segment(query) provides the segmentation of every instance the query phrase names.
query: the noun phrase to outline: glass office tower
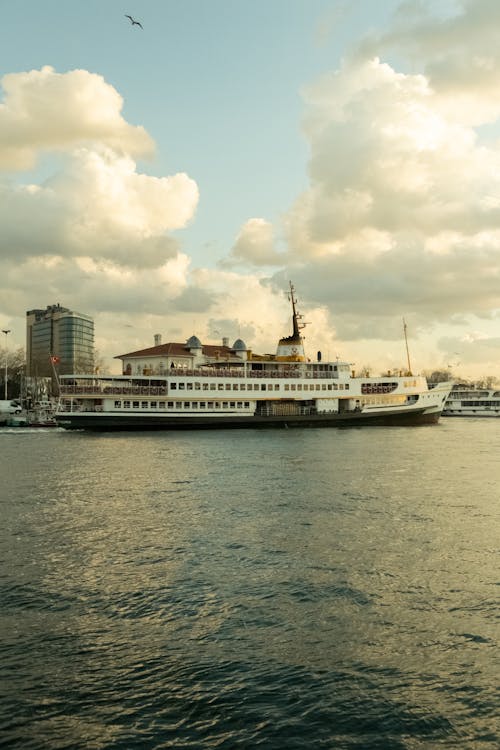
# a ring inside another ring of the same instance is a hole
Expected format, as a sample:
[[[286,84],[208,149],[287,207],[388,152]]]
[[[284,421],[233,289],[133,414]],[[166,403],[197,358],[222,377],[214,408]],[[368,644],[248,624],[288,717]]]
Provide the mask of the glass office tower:
[[[85,373],[93,372],[94,366],[94,326],[93,319],[89,316],[72,311],[57,304],[48,306],[44,311],[40,309],[27,311],[27,339],[26,346],[27,368],[27,377],[34,377],[52,376],[53,372],[52,368],[51,357],[57,357],[57,369],[60,374]]]

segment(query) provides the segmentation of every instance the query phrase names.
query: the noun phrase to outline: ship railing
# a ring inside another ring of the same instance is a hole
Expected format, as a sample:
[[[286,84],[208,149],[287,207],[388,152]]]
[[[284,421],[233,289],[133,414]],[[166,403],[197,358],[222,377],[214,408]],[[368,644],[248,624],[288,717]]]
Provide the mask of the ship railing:
[[[327,379],[338,378],[338,373],[333,371],[317,371],[306,369],[296,368],[287,370],[283,369],[266,369],[260,370],[247,368],[246,373],[243,368],[234,369],[216,368],[197,369],[177,368],[172,368],[159,374],[163,377],[174,378],[191,377],[212,378],[242,378],[246,377],[255,378],[290,378]],[[151,373],[151,377],[159,376],[154,373]]]
[[[103,387],[99,386],[78,386],[60,385],[60,391],[61,395],[81,395],[79,394],[93,395],[168,395],[168,387],[152,386],[107,386]]]
[[[163,376],[174,377],[184,377],[188,376],[205,377],[244,377],[246,373],[241,369],[236,370],[234,369],[226,369],[222,368],[216,369],[214,368],[200,369],[172,368],[167,372],[163,371]]]
[[[336,378],[337,374],[333,372],[323,371],[314,371],[294,369],[295,370],[253,370],[248,372],[249,377],[258,378],[293,378],[298,379],[302,378],[313,379],[327,379]]]

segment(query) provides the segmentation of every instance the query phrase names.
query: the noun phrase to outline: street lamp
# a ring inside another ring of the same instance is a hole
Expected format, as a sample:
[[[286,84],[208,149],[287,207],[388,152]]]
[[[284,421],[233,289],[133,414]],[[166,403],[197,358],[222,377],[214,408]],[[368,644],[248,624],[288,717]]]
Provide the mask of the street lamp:
[[[6,336],[6,340],[5,338],[6,343],[5,360],[5,372],[4,393],[4,397],[6,401],[7,399],[7,395],[8,373],[8,359],[7,342],[7,338],[8,334],[12,331],[9,329],[2,329],[2,331]]]

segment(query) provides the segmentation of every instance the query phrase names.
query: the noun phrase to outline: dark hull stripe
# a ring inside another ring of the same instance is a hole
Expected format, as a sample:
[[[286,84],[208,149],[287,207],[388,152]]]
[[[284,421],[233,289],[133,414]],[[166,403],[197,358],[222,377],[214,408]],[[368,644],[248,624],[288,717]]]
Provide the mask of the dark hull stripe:
[[[179,417],[160,416],[122,415],[100,414],[90,417],[84,413],[68,413],[55,416],[58,424],[66,429],[80,429],[100,431],[131,430],[189,430],[212,429],[265,428],[281,427],[285,428],[302,427],[339,427],[351,425],[412,425],[436,423],[439,419],[440,412],[427,413],[423,410],[404,411],[381,414],[365,414],[357,412],[337,414],[270,416],[231,416],[227,417],[213,416]]]

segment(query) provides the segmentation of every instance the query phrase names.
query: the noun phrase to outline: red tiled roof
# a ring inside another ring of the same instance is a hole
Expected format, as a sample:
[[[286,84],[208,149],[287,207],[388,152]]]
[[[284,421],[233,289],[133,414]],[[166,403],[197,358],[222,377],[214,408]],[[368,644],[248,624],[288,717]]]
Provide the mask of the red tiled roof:
[[[150,357],[185,356],[192,356],[185,343],[178,343],[172,342],[159,345],[129,353],[115,356],[114,358],[121,359],[128,357],[141,357],[146,356]],[[234,350],[222,345],[202,345],[202,353],[211,358],[215,357],[222,358],[234,356]]]

